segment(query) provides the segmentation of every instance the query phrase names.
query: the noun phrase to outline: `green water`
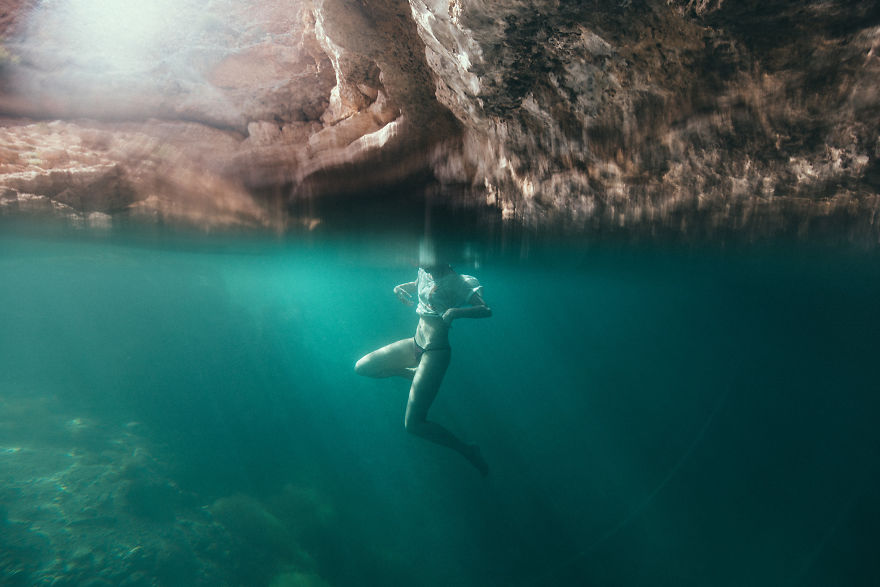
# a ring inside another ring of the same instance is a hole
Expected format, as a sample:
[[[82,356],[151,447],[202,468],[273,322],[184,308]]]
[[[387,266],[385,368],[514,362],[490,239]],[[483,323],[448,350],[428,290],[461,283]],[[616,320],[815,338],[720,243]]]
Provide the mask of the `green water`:
[[[510,243],[472,238],[456,269],[479,277],[494,317],[456,323],[452,332],[453,360],[430,416],[480,446],[492,470],[484,480],[457,455],[406,434],[402,424],[408,383],[402,379],[371,380],[354,375],[353,362],[378,346],[412,335],[417,317],[390,293],[395,284],[414,279],[415,239],[399,235],[178,238],[6,233],[0,244],[0,584],[126,585],[694,585],[876,585],[880,576],[875,550],[880,519],[878,340],[880,277],[877,253],[799,243],[736,247]]]

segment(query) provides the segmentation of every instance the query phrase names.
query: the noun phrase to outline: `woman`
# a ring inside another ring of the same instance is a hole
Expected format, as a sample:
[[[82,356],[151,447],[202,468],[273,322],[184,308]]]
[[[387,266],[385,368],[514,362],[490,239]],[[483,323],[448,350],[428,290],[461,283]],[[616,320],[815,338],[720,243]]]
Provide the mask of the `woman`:
[[[481,296],[482,288],[476,278],[456,273],[448,264],[438,262],[435,255],[422,253],[417,281],[397,285],[393,291],[404,304],[411,306],[418,300],[417,311],[419,322],[414,337],[395,342],[370,353],[359,360],[354,368],[358,374],[376,378],[402,376],[412,380],[405,416],[405,427],[407,431],[437,444],[451,448],[463,456],[485,476],[489,470],[477,445],[463,442],[444,427],[427,419],[427,413],[436,396],[450,361],[451,351],[448,335],[453,320],[464,318],[486,318],[493,314]]]

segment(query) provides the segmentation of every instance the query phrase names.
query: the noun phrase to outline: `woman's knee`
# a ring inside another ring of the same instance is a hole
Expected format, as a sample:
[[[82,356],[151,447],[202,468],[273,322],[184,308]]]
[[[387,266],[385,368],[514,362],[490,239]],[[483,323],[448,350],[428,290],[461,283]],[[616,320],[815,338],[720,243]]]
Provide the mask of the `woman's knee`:
[[[422,430],[422,426],[424,422],[407,416],[404,421],[404,427],[407,433],[415,435],[420,437]]]
[[[375,370],[371,365],[370,355],[367,355],[358,360],[355,365],[354,369],[356,374],[364,376],[370,376],[374,375]]]

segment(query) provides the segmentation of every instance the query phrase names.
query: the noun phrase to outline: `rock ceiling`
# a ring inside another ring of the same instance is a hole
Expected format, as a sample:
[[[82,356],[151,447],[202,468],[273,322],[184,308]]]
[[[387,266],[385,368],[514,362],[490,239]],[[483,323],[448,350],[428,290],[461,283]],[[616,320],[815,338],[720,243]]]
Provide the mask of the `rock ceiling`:
[[[407,181],[518,223],[591,232],[621,230],[799,232],[832,228],[876,236],[880,195],[880,3],[839,0],[593,0],[583,2],[452,0],[158,0],[133,8],[121,0],[0,0],[0,215],[50,214],[100,226],[124,218],[192,223],[203,226],[250,225],[280,228],[301,220],[311,226],[321,220],[288,213],[304,200],[389,188]]]

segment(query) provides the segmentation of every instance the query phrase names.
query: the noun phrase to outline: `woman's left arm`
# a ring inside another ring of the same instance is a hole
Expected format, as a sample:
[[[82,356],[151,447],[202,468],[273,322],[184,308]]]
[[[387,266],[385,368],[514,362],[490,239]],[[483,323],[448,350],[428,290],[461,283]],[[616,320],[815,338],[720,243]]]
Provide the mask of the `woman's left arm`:
[[[469,301],[471,305],[467,307],[461,307],[448,309],[442,316],[443,321],[448,325],[455,319],[464,318],[487,318],[492,316],[492,311],[482,298],[480,294],[475,292],[471,297]]]

